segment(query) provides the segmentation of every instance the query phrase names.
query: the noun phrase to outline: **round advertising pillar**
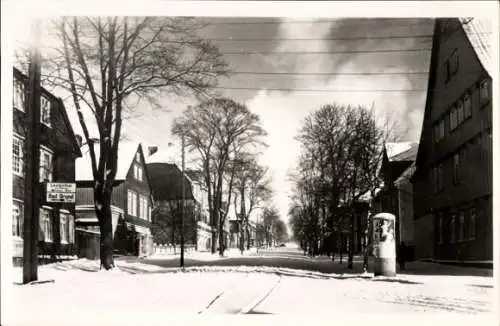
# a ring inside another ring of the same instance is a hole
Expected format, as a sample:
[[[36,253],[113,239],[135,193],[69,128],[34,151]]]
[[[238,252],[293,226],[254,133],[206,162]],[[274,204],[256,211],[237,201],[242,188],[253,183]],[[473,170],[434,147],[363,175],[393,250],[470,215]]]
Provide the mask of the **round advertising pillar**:
[[[395,231],[395,215],[388,213],[379,213],[372,217],[373,221],[373,234],[374,256],[374,276],[387,276],[391,277],[396,275],[396,256]]]

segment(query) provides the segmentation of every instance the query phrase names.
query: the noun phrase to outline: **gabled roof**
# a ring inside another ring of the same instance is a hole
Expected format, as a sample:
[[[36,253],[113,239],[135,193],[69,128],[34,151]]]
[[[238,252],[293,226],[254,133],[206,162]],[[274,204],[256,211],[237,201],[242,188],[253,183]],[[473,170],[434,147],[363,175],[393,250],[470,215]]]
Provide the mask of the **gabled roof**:
[[[386,143],[385,148],[387,153],[387,157],[390,162],[395,161],[414,161],[418,150],[418,142],[400,142],[392,143]]]
[[[393,162],[398,161],[415,161],[418,150],[419,144],[418,142],[412,142],[408,144],[409,147],[405,150],[393,155],[393,156],[389,158],[389,161]]]
[[[57,97],[43,87],[41,87],[41,91],[44,95],[49,97],[52,101],[57,102],[60,109],[59,111],[68,130],[70,139],[73,146],[74,152],[78,157],[82,157],[82,153],[75,136],[74,130],[67,114],[66,108],[64,105],[64,103],[60,97]],[[13,66],[13,74],[14,78],[17,78],[21,80],[25,83],[29,82],[28,81],[28,76],[23,73],[17,68]]]
[[[413,162],[396,180],[394,183],[397,187],[398,186],[405,183],[409,183],[412,176],[415,171],[416,167],[415,162]]]
[[[445,19],[436,19],[433,34],[428,81],[426,101],[424,115],[421,132],[419,149],[417,154],[416,163],[417,168],[421,164],[426,148],[424,148],[427,143],[425,138],[430,137],[430,133],[426,133],[426,128],[428,128],[431,112],[431,106],[434,96],[434,91],[436,84],[436,76],[439,63],[438,58],[440,47],[441,36],[440,29],[441,25],[444,20],[450,20],[450,17]],[[486,26],[488,21],[478,17],[471,18],[466,18],[452,19],[460,24],[461,28],[464,32],[476,54],[482,66],[491,77],[493,68],[491,58],[490,46],[487,33],[485,33]]]
[[[146,165],[150,179],[150,183],[153,197],[157,200],[164,200],[168,201],[173,200],[180,200],[183,198],[182,193],[182,180],[184,180],[185,191],[185,195],[184,199],[194,199],[192,192],[191,184],[186,176],[183,178],[181,170],[175,164],[165,163],[150,163]]]
[[[118,148],[118,159],[117,161],[118,165],[115,180],[125,180],[128,172],[135,158],[135,155],[139,149],[140,143],[131,141],[120,141]],[[82,157],[76,160],[75,168],[76,180],[79,181],[93,181],[93,176],[91,164],[90,151],[88,145],[84,145],[82,148]],[[97,164],[99,159],[99,152],[100,148],[99,144],[94,144],[94,149],[96,156]]]
[[[477,55],[479,60],[484,68],[488,73],[491,78],[492,74],[492,67],[490,47],[489,37],[487,32],[491,30],[491,28],[487,28],[489,22],[485,19],[478,17],[472,18],[461,18],[459,19],[462,24],[465,33],[469,41]]]

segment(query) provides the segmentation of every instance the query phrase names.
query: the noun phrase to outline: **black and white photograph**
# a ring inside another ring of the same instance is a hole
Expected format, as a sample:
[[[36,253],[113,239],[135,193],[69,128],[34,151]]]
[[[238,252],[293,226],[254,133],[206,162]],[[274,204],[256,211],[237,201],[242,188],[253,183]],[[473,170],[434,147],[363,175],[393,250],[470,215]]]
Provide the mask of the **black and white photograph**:
[[[495,2],[414,2],[415,9],[393,2],[336,2],[138,1],[79,4],[42,5],[26,1],[2,1],[1,217],[2,325],[110,325],[163,324],[175,315],[206,317],[217,315],[304,316],[305,322],[341,323],[341,316],[366,316],[391,315],[391,322],[441,314],[454,323],[464,317],[477,317],[480,325],[496,325],[498,297],[498,225],[494,196],[494,146],[498,145],[498,69],[499,5]]]

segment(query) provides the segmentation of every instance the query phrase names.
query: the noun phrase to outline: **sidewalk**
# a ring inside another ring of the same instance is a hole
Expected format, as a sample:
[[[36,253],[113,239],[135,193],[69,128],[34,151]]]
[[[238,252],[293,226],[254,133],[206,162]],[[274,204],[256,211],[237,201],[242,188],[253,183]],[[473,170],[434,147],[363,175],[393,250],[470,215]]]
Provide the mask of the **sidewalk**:
[[[221,258],[217,252],[213,254],[209,251],[197,251],[185,252],[185,258],[190,259],[202,261],[211,261],[223,259],[233,258],[247,256],[253,256],[257,255],[257,248],[252,248],[241,253],[239,249],[233,248],[229,248],[224,252],[224,256]],[[155,253],[149,256],[145,257],[145,259],[156,260],[165,260],[180,259],[180,250],[177,250],[175,254],[173,252],[163,253]]]

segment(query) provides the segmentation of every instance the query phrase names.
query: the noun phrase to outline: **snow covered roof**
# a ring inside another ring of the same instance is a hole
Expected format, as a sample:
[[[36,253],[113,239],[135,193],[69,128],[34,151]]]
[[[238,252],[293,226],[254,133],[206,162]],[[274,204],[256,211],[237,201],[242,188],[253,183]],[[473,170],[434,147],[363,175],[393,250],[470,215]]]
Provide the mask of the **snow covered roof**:
[[[140,144],[139,142],[131,141],[120,141],[118,148],[118,165],[115,180],[124,180],[139,148]],[[93,176],[91,164],[90,151],[87,144],[81,147],[82,157],[76,160],[75,165],[76,181],[93,181]],[[96,155],[96,159],[98,162],[100,148],[99,144],[94,144],[94,150]]]
[[[182,172],[175,164],[163,163],[148,163],[147,166],[151,186],[154,198],[158,200],[164,200],[168,201],[173,200],[180,200],[183,198],[182,189],[182,183],[184,179],[185,191],[185,199],[194,199],[190,180],[186,175],[183,179]]]
[[[415,162],[413,162],[398,178],[394,183],[397,186],[401,185],[405,183],[408,183],[414,172],[415,172],[416,168]]]
[[[386,143],[386,150],[389,161],[414,161],[416,158],[419,142],[401,142],[395,143]]]
[[[492,67],[490,47],[489,36],[488,32],[491,31],[491,21],[483,18],[477,17],[471,18],[461,18],[460,21],[462,23],[463,29],[476,53],[482,65],[491,77],[492,75]]]

